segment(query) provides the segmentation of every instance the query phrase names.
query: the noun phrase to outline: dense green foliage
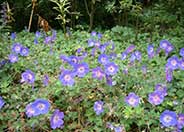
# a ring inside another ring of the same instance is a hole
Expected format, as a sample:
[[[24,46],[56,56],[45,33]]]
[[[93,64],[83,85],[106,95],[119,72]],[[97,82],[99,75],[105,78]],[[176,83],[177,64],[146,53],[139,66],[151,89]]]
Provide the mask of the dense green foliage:
[[[65,124],[63,131],[110,131],[110,129],[105,126],[109,122],[116,126],[120,125],[125,127],[126,131],[130,132],[147,131],[157,132],[158,131],[172,131],[168,128],[161,128],[159,121],[160,113],[167,109],[173,110],[177,113],[182,113],[184,109],[183,104],[184,100],[184,80],[183,71],[180,70],[174,71],[174,80],[170,83],[165,82],[165,66],[167,58],[163,52],[151,59],[148,58],[146,50],[149,43],[149,34],[147,33],[138,34],[136,43],[135,40],[135,30],[131,28],[125,28],[117,26],[103,33],[103,36],[100,43],[111,41],[115,44],[115,48],[113,52],[117,54],[118,57],[114,60],[119,66],[119,70],[117,75],[113,76],[113,80],[114,86],[108,86],[104,79],[100,81],[92,78],[90,72],[83,78],[75,78],[76,82],[74,86],[70,87],[63,86],[58,79],[61,68],[72,68],[67,64],[60,60],[60,54],[71,55],[77,55],[76,50],[81,47],[89,55],[83,60],[89,64],[90,69],[94,68],[99,65],[97,59],[99,55],[99,51],[97,50],[95,57],[90,55],[92,49],[88,47],[87,41],[90,37],[89,33],[82,31],[71,32],[71,36],[65,38],[62,32],[58,32],[56,39],[53,43],[48,44],[44,44],[44,37],[39,38],[39,43],[34,45],[34,34],[24,31],[18,34],[15,40],[11,40],[7,35],[2,43],[0,49],[4,59],[7,59],[8,54],[10,54],[12,44],[18,42],[30,48],[30,54],[26,57],[21,57],[20,55],[18,62],[12,64],[8,63],[3,66],[0,71],[1,89],[0,94],[6,102],[5,106],[1,109],[0,120],[0,131],[33,131],[49,131],[50,129],[49,119],[53,111],[57,108],[64,112],[65,116],[64,120]],[[25,106],[37,98],[46,98],[51,104],[51,108],[48,114],[35,117],[27,118],[25,114]],[[175,49],[169,56],[173,54],[178,55],[179,50],[184,42],[181,38],[183,35],[183,30],[179,30],[182,28],[176,28],[174,32],[169,31],[165,34],[160,36],[157,32],[153,32],[153,38],[154,46],[158,48],[160,40],[165,39],[169,40],[174,45]],[[161,105],[157,106],[151,105],[148,101],[148,94],[154,90],[154,86],[158,83],[166,84],[168,89],[168,94]],[[142,52],[142,62],[135,62],[135,65],[128,65],[129,59],[121,61],[121,52],[134,42],[136,49]],[[124,98],[130,92],[136,92],[141,98],[141,104],[135,108],[125,105]],[[21,75],[26,69],[30,69],[35,73],[36,79],[34,85],[34,90],[30,84],[20,83]],[[93,110],[93,105],[96,100],[102,100],[105,102],[104,111],[101,115],[97,116]],[[49,76],[49,84],[46,88],[42,82],[45,74]],[[143,75],[141,68],[143,65],[147,65],[147,73]],[[112,53],[110,46],[104,53],[108,54]],[[128,75],[122,73],[125,68],[128,68]]]

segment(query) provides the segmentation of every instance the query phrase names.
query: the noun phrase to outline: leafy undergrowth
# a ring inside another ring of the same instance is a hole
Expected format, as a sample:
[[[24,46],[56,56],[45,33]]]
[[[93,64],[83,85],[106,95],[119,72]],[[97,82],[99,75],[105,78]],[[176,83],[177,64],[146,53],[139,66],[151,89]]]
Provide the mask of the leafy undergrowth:
[[[123,131],[132,132],[151,131],[149,132],[180,131],[184,125],[184,104],[184,76],[183,72],[184,68],[184,49],[181,48],[184,42],[178,34],[170,34],[161,36],[157,33],[153,33],[153,44],[149,44],[149,34],[143,33],[138,35],[138,40],[135,41],[135,33],[132,29],[116,27],[109,31],[102,33],[93,32],[90,34],[84,31],[75,31],[65,36],[60,32],[52,31],[47,34],[38,32],[36,34],[30,33],[24,31],[20,33],[9,36],[5,36],[0,46],[1,53],[0,76],[0,125],[0,131],[62,131],[80,131],[84,132],[95,131],[99,132],[110,131],[122,132]]]

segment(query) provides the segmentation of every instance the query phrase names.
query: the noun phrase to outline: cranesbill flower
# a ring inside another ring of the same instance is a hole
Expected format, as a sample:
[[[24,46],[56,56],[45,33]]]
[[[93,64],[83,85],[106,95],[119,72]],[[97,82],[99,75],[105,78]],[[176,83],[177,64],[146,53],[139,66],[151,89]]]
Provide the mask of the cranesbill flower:
[[[91,39],[88,39],[88,45],[89,47],[93,47],[95,45],[95,41]]]
[[[131,64],[132,63],[136,60],[136,56],[135,53],[132,53],[129,60],[130,60]]]
[[[131,44],[133,45],[131,45],[124,51],[127,53],[132,53],[130,52],[134,51],[135,47],[135,45]]]
[[[182,56],[184,59],[184,48],[181,48],[179,53],[181,57]]]
[[[14,32],[12,33],[11,34],[11,39],[14,40],[15,40],[16,36],[16,33]]]
[[[28,56],[29,52],[29,49],[26,47],[22,47],[20,53],[21,56]]]
[[[73,55],[72,55],[68,57],[69,59],[68,63],[73,66],[77,64],[79,61],[78,57]]]
[[[173,70],[169,68],[168,69],[166,65],[166,72],[165,70],[166,80],[167,82],[171,82],[173,79]]]
[[[94,31],[92,31],[91,33],[91,37],[92,35],[93,37],[97,35],[98,34]]]
[[[147,67],[148,66],[144,65],[140,68],[142,69],[142,73],[145,74],[147,73]]]
[[[96,79],[102,80],[102,79],[105,75],[103,71],[100,67],[95,67],[97,68],[92,69],[92,77],[94,78],[98,78]]]
[[[111,63],[107,63],[104,67],[105,67],[105,73],[108,75],[115,75],[118,71],[119,68],[118,65],[117,65],[113,62],[109,62]]]
[[[60,55],[60,59],[65,62],[69,62],[70,60],[70,58],[68,56],[64,55]]]
[[[161,40],[160,43],[159,47],[164,50],[166,50],[167,46],[170,45],[171,45],[169,41],[167,40]]]
[[[140,101],[139,95],[138,97],[135,93],[132,92],[128,94],[129,95],[125,97],[125,102],[129,105],[133,107],[137,107],[139,105]]]
[[[48,75],[44,75],[43,80],[43,82],[44,86],[48,86],[49,82],[49,76]]]
[[[47,100],[43,99],[37,99],[32,103],[34,104],[32,104],[39,115],[41,114],[45,114],[48,113],[48,112],[50,108],[50,104]]]
[[[184,114],[178,114],[178,117],[177,126],[180,130],[181,129],[184,127]]]
[[[100,39],[101,39],[103,35],[100,33],[97,34],[99,40]]]
[[[37,109],[33,104],[34,103],[31,103],[27,105],[26,108],[26,112],[25,112],[27,116],[27,117],[31,117],[38,116],[39,115],[39,111]]]
[[[30,84],[34,83],[35,79],[35,75],[31,70],[27,70],[21,74],[22,80],[21,78],[21,82],[23,82],[30,83]]]
[[[158,91],[153,91],[155,92],[150,93],[148,99],[149,103],[151,103],[153,105],[157,105],[161,104],[164,100],[164,96]]]
[[[180,68],[179,67],[179,60],[177,56],[173,56],[171,57],[167,60],[167,64],[166,64],[168,68],[172,69],[173,70]]]
[[[94,107],[93,107],[96,114],[96,115],[100,115],[104,110],[103,105],[104,107],[104,102],[100,100],[98,102],[97,100],[94,104]]]
[[[75,73],[75,72],[67,70],[64,70],[59,77],[59,79],[64,86],[72,86],[75,82],[74,78],[76,74]]]
[[[174,48],[172,44],[168,44],[165,50],[166,55],[168,55],[172,50],[173,52]]]
[[[18,56],[14,54],[10,54],[8,57],[10,62],[13,63],[17,62],[18,60]]]
[[[167,87],[162,85],[163,84],[157,84],[155,87],[155,91],[158,91],[162,96],[166,96],[167,94]]]
[[[18,53],[17,54],[21,52],[22,45],[20,43],[16,43],[12,45],[12,52]]]
[[[5,103],[2,97],[0,95],[0,110],[2,108]]]
[[[74,70],[75,68],[76,75],[79,77],[84,77],[89,71],[89,67],[87,63],[83,62],[83,63],[75,65]]]
[[[121,59],[124,60],[126,59],[127,55],[127,53],[126,52],[122,52],[121,55]]]
[[[36,37],[34,40],[34,44],[38,44],[38,39]]]
[[[181,70],[184,70],[184,58],[182,58],[179,62],[179,66]]]
[[[124,129],[120,126],[116,127],[114,127],[114,131],[117,132],[122,132],[123,130]]]
[[[46,38],[45,36],[44,43],[47,44],[51,43],[52,39],[52,36],[47,36]]]
[[[161,122],[163,126],[167,127],[174,126],[177,124],[177,115],[174,111],[166,110],[165,111],[161,113],[160,118],[160,122]]]
[[[147,48],[148,57],[151,58],[153,58],[155,54],[154,50],[154,46],[151,44],[149,44]]]
[[[101,54],[100,56],[99,54],[98,61],[99,63],[104,65],[108,63],[109,63],[109,57],[105,54]]]
[[[51,117],[50,120],[50,124],[52,129],[60,128],[64,127],[64,120],[63,122],[64,117],[64,113],[59,111],[57,108]]]
[[[141,61],[142,55],[140,51],[136,51],[134,52],[137,60],[140,61]]]
[[[113,80],[111,76],[106,74],[105,77],[106,77],[106,81],[107,85],[112,86],[113,86]]]

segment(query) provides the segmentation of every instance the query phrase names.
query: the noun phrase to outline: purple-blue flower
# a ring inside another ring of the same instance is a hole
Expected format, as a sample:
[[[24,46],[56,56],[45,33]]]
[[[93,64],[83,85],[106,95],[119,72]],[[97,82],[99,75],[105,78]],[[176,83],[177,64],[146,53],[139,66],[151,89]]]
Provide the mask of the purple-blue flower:
[[[103,105],[104,107],[104,102],[100,100],[98,102],[97,100],[94,104],[94,107],[93,107],[96,114],[96,115],[100,115],[104,110]]]
[[[28,117],[32,117],[40,115],[39,114],[38,110],[37,109],[33,104],[34,103],[31,103],[27,105],[26,108],[26,112],[25,112],[27,116]]]
[[[95,41],[91,39],[88,39],[88,45],[89,47],[93,47],[95,45]]]
[[[131,44],[133,45],[131,45],[124,51],[127,53],[132,53],[130,52],[134,51],[135,47],[135,45]]]
[[[166,50],[167,46],[170,45],[171,45],[169,41],[165,40],[161,40],[160,42],[160,46],[159,47],[164,50]]]
[[[2,108],[5,103],[5,102],[1,96],[0,97],[0,110]]]
[[[184,59],[184,48],[181,48],[179,53],[181,57],[182,56]]]
[[[110,86],[113,86],[113,81],[112,77],[106,74],[105,76],[106,80],[106,84]]]
[[[160,122],[161,122],[163,126],[168,127],[175,126],[177,123],[177,115],[174,111],[166,110],[165,111],[161,113],[160,118]]]
[[[168,55],[173,49],[174,51],[174,48],[172,44],[168,44],[165,50],[166,55]]]
[[[99,63],[104,65],[108,63],[109,63],[109,57],[105,54],[101,54],[100,56],[99,54],[98,61]]]
[[[121,57],[122,60],[125,60],[127,56],[127,53],[126,52],[122,52]]]
[[[135,53],[132,53],[129,60],[130,60],[131,64],[132,63],[136,60],[136,56]]]
[[[34,40],[34,44],[38,44],[38,39],[36,37]]]
[[[182,58],[179,62],[179,68],[182,70],[184,70],[184,58]]]
[[[165,78],[166,76],[166,81],[169,82],[171,82],[173,79],[173,70],[169,68],[166,66],[165,76],[166,74]]]
[[[59,111],[60,110],[56,109],[50,119],[50,125],[52,129],[61,128],[65,127],[64,126],[64,119],[63,121],[64,117],[64,113]]]
[[[114,127],[114,131],[117,132],[123,132],[123,128],[120,126],[116,127]]]
[[[184,128],[184,114],[180,114],[182,113],[178,114],[178,116],[177,127],[180,129]]]
[[[12,45],[12,52],[18,53],[17,54],[21,52],[22,46],[20,43],[16,43]]]
[[[13,32],[11,34],[11,39],[14,40],[15,40],[16,36],[16,34],[17,33]]]
[[[148,57],[151,58],[153,58],[155,54],[154,50],[154,46],[151,44],[149,44],[147,48]]]
[[[87,63],[84,62],[82,63],[75,65],[74,69],[75,68],[76,75],[79,77],[84,77],[89,71],[89,67]]]
[[[180,62],[177,56],[173,56],[171,57],[167,60],[167,64],[166,64],[168,68],[172,69],[173,70],[180,68],[179,67],[179,62]]]
[[[38,31],[36,31],[35,36],[37,38],[39,38],[41,35],[42,34]]]
[[[127,104],[133,107],[137,107],[139,105],[140,101],[139,95],[138,97],[135,93],[132,92],[128,94],[129,95],[125,97],[125,100],[126,104]]]
[[[142,73],[145,74],[147,73],[147,67],[148,66],[144,65],[140,68],[142,69]]]
[[[149,103],[151,103],[153,105],[157,105],[161,104],[164,100],[164,96],[158,91],[153,91],[155,92],[150,93],[148,99]]]
[[[28,117],[37,116],[39,115],[48,113],[48,112],[50,108],[50,104],[47,100],[43,99],[37,99],[33,102],[32,102],[26,106],[26,114]]]
[[[44,86],[48,86],[49,82],[49,76],[48,75],[44,75],[43,80],[43,82]]]
[[[166,96],[167,94],[167,87],[162,85],[163,84],[157,84],[155,87],[155,91],[161,92],[159,93],[163,96]]]
[[[29,49],[26,47],[22,47],[20,53],[21,56],[28,56],[29,54]]]
[[[79,59],[77,56],[72,55],[68,57],[69,59],[68,63],[73,66],[75,66],[77,63],[78,65]]]
[[[14,54],[10,54],[8,57],[10,62],[13,63],[17,62],[18,60],[18,56]]]
[[[94,78],[98,78],[96,79],[102,80],[105,75],[103,71],[100,67],[95,67],[97,68],[92,69],[92,77]]]
[[[48,113],[48,112],[50,108],[50,104],[47,100],[43,99],[36,99],[33,103],[32,105],[34,106],[39,114],[44,114]]]
[[[94,31],[92,31],[91,33],[91,37],[92,35],[93,37],[97,35],[98,34]]]
[[[35,75],[31,70],[27,70],[21,74],[22,80],[21,78],[21,82],[23,82],[30,83],[30,84],[34,83],[35,79]]]
[[[140,61],[141,61],[142,55],[140,51],[136,51],[134,52],[137,60]]]
[[[75,72],[67,70],[65,70],[60,74],[59,79],[64,86],[70,86],[74,85],[75,81],[74,78],[76,74],[75,73]]]
[[[105,73],[108,75],[115,75],[118,71],[119,68],[118,65],[113,62],[111,62],[106,64],[105,63],[104,69],[105,67]]]

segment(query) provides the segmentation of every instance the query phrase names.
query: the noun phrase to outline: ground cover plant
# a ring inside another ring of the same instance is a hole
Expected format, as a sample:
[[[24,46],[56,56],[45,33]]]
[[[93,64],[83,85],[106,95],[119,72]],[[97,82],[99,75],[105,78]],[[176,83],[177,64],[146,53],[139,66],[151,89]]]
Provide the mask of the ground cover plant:
[[[102,33],[94,31],[90,33],[83,31],[78,31],[72,32],[66,37],[62,32],[53,30],[47,34],[38,31],[34,33],[30,33],[26,31],[9,35],[5,34],[0,48],[1,50],[0,81],[1,79],[0,88],[0,131],[80,131],[84,132],[93,131],[137,132],[144,131],[157,132],[159,131],[178,132],[182,131],[184,124],[184,83],[184,76],[183,72],[184,68],[184,50],[181,44],[184,41],[171,33],[161,36],[155,32],[153,36],[153,43],[149,43],[147,33],[139,34],[135,43],[135,31],[131,28],[115,27],[111,30],[108,30]]]

